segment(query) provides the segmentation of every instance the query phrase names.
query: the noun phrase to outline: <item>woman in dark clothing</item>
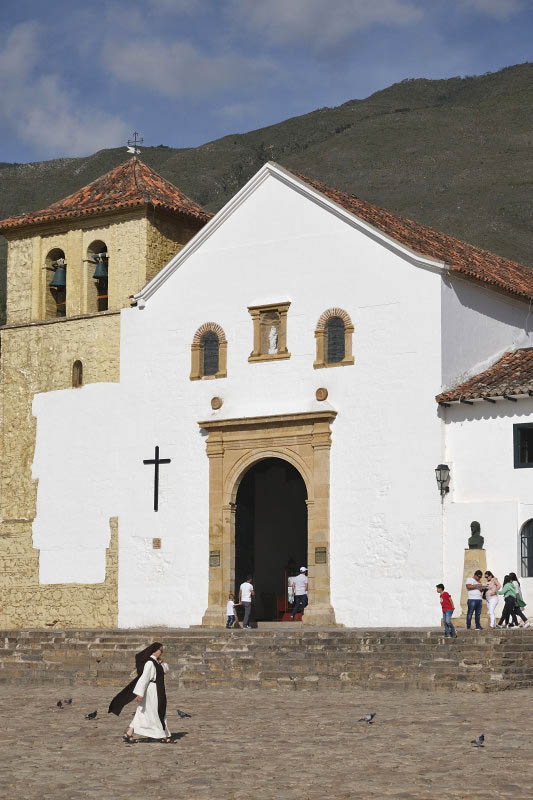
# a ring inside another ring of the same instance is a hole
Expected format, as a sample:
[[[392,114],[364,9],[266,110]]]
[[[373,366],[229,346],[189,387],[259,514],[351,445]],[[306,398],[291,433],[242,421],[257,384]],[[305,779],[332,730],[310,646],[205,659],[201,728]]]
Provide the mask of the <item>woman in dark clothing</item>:
[[[523,612],[522,609],[525,605],[522,595],[520,583],[515,572],[509,573],[509,579],[513,584],[517,596],[515,606],[515,614],[522,619],[523,623],[522,627],[530,627],[530,624],[528,623],[528,619]]]
[[[518,625],[515,610],[516,592],[508,574],[503,578],[503,588],[497,593],[500,595],[504,595],[505,603],[502,615],[496,628],[507,627],[510,617],[512,616],[514,625]]]

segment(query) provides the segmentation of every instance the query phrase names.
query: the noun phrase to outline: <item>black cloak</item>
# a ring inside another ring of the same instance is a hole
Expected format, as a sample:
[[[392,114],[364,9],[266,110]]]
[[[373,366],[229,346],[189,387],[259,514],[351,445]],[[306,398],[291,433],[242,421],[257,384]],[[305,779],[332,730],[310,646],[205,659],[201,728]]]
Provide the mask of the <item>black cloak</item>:
[[[142,674],[147,661],[150,660],[154,663],[156,670],[156,687],[158,698],[158,713],[163,729],[165,729],[165,721],[167,701],[165,689],[164,672],[160,663],[155,659],[151,658],[153,653],[162,648],[162,643],[154,642],[144,650],[138,653],[135,657],[137,676],[122,690],[113,698],[109,706],[108,713],[113,713],[118,716],[121,712],[125,705],[134,700],[136,696],[133,691],[135,685]]]

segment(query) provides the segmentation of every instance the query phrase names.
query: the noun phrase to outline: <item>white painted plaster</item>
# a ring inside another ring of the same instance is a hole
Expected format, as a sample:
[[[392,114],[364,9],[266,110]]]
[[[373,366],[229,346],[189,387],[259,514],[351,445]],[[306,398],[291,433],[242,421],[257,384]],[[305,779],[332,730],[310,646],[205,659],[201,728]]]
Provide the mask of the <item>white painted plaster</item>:
[[[470,534],[470,522],[476,520],[480,522],[487,558],[487,567],[501,580],[506,573],[513,571],[519,576],[526,602],[533,604],[533,579],[520,577],[520,529],[524,522],[533,517],[533,471],[527,468],[515,469],[513,450],[513,424],[533,421],[533,399],[515,401],[499,401],[495,404],[453,405],[445,410],[446,460],[452,465],[453,483],[451,493],[445,500],[445,583],[449,584],[459,602],[462,574],[463,552]]]
[[[450,388],[485,370],[507,351],[533,345],[533,316],[530,303],[498,292],[489,287],[466,280],[450,273],[442,282],[442,388]]]
[[[33,525],[33,545],[40,550],[39,575],[40,583],[101,583],[105,576],[105,549],[109,543],[109,518],[118,514],[122,484],[120,477],[121,412],[119,387],[115,384],[91,384],[80,388],[35,395],[32,412],[37,418],[37,436],[32,475],[38,480],[37,515]]]

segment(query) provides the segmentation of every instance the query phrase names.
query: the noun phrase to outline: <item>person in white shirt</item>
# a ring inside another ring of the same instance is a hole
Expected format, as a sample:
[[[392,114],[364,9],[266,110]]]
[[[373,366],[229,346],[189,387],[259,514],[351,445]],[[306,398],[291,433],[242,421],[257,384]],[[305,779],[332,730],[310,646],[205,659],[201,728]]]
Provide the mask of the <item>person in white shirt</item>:
[[[254,591],[252,583],[252,576],[248,576],[245,581],[241,585],[239,591],[239,604],[243,606],[244,610],[243,628],[249,628],[249,621],[251,609],[252,599],[254,595]]]
[[[483,574],[480,570],[476,570],[472,578],[466,579],[467,599],[466,629],[471,629],[471,622],[473,614],[475,614],[475,626],[477,630],[481,630],[480,618],[482,607],[482,591],[483,586],[480,582]]]
[[[291,620],[294,620],[296,614],[301,612],[303,617],[304,610],[308,603],[308,587],[307,568],[301,566],[300,570],[300,574],[292,579],[292,583],[294,595],[294,603],[291,615]]]
[[[235,622],[235,607],[240,604],[234,602],[234,594],[230,593],[226,608],[227,618],[226,628],[232,628]]]

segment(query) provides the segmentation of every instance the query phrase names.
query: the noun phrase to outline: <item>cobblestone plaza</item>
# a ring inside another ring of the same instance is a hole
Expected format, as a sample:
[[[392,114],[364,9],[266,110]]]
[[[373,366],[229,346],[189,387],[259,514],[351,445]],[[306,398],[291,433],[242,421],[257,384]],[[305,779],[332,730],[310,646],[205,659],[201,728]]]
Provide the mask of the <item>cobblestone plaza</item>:
[[[531,800],[533,783],[532,744],[533,693],[529,689],[486,694],[412,690],[382,691],[328,691],[186,690],[168,686],[169,728],[178,736],[175,744],[143,743],[128,745],[120,740],[134,710],[128,707],[120,718],[107,714],[107,706],[115,688],[70,686],[22,687],[15,684],[3,686],[3,723],[0,738],[0,795],[5,799],[52,800],[87,798],[122,800],[189,798],[196,800],[271,800],[317,800],[321,798],[405,798],[409,799],[511,797],[515,800]],[[469,743],[484,732],[487,746],[479,750]],[[376,712],[375,725],[357,722],[366,712]],[[73,697],[72,705],[58,710],[57,700]],[[191,719],[180,720],[176,707],[191,713]],[[84,714],[98,709],[96,721],[85,721]]]

